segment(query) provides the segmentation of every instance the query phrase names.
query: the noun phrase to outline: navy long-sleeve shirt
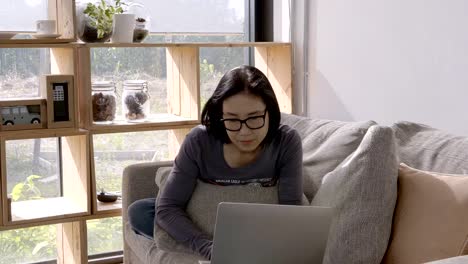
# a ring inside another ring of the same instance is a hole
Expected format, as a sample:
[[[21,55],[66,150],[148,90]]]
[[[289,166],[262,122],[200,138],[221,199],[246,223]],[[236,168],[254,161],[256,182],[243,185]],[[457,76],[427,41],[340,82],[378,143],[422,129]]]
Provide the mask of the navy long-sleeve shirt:
[[[196,185],[197,179],[207,182],[221,185],[244,184],[255,182],[268,185],[278,184],[280,204],[295,204],[300,205],[303,192],[302,179],[302,145],[300,137],[297,131],[285,125],[281,125],[273,140],[269,144],[264,146],[258,157],[251,163],[243,167],[231,168],[224,159],[223,148],[223,143],[208,132],[204,126],[199,126],[193,129],[186,137],[175,160],[173,169],[169,176],[165,186],[160,195],[156,210],[156,218],[157,224],[169,233],[175,240],[183,243],[199,254],[210,259],[212,242],[210,237],[197,229],[187,214],[185,210]]]

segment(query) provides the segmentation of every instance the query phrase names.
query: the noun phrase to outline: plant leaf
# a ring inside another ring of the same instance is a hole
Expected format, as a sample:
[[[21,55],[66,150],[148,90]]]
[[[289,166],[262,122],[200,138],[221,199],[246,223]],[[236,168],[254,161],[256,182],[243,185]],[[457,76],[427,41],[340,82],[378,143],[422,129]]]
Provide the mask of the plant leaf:
[[[39,243],[34,247],[34,248],[32,252],[32,255],[36,255],[41,249],[47,246],[48,246],[49,242],[48,244],[48,241],[43,241]]]
[[[21,183],[16,184],[12,190],[11,194],[12,198],[13,201],[17,201],[21,196],[21,195],[23,192],[24,187],[24,183],[23,182],[19,182]]]

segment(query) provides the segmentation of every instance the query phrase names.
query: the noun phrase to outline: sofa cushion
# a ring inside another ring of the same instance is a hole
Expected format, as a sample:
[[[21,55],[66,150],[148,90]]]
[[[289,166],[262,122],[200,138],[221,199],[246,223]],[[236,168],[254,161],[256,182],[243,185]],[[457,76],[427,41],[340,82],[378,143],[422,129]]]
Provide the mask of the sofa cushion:
[[[398,163],[393,132],[391,128],[374,125],[367,132],[358,148],[350,155],[334,170],[326,175],[319,190],[312,201],[313,206],[330,206],[336,208],[336,215],[331,224],[329,237],[323,263],[329,264],[342,263],[358,263],[375,264],[380,263],[386,251],[391,231],[393,211],[396,203],[397,191],[397,177]]]
[[[304,192],[310,201],[320,187],[322,179],[325,175],[333,170],[358,147],[368,128],[376,123],[372,121],[360,122],[347,122],[328,120],[312,119],[289,114],[282,113],[281,122],[297,130],[301,137],[303,148],[303,164]]]
[[[468,137],[455,136],[443,131],[421,124],[403,121],[395,123],[392,127],[395,132],[399,149],[400,161],[414,168],[427,171],[456,174],[464,174],[468,175]]]
[[[253,203],[278,204],[278,190],[277,186],[269,187],[263,187],[256,184],[225,186],[219,186],[202,182],[197,180],[197,184],[186,209],[187,213],[196,226],[205,233],[213,236],[214,227],[215,223],[218,204],[223,201]],[[170,237],[168,233],[161,229],[155,226],[154,234],[158,247],[166,250],[178,252],[192,252],[188,248],[178,243]],[[156,183],[159,187],[161,191],[171,170],[170,167],[159,168],[156,174]],[[310,204],[304,195],[303,204]]]
[[[125,256],[127,263],[145,263],[146,259],[139,259],[145,257],[152,247],[156,246],[155,245],[154,241],[145,237],[134,232],[129,223],[127,222],[124,227],[125,231],[125,235],[124,238],[126,243],[131,250],[135,254],[128,254]]]
[[[385,263],[419,263],[452,257],[468,253],[468,176],[435,173],[415,169],[402,164],[399,169],[398,190],[398,199],[394,217],[392,240],[385,258]]]
[[[163,250],[155,246],[151,248],[149,252],[147,253],[146,258],[147,260],[143,263],[172,264],[200,264],[199,260],[204,260],[204,258],[198,255],[190,253],[182,252],[176,252]]]

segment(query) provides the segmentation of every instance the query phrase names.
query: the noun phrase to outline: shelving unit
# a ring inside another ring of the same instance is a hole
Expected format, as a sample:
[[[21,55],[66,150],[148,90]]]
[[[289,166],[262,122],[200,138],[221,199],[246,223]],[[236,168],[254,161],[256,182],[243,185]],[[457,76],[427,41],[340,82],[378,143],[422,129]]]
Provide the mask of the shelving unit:
[[[58,258],[59,263],[87,263],[87,235],[86,220],[112,217],[121,215],[121,202],[107,204],[97,201],[97,190],[96,183],[93,136],[97,135],[132,132],[156,131],[160,130],[169,131],[169,156],[174,157],[187,133],[200,122],[200,63],[199,54],[201,48],[232,48],[247,47],[253,49],[255,56],[255,66],[264,72],[272,84],[280,104],[280,111],[291,113],[292,107],[291,43],[283,43],[131,43],[127,44],[101,43],[97,44],[76,42],[74,14],[75,4],[73,0],[49,0],[49,17],[58,20],[58,32],[63,35],[58,39],[0,40],[0,49],[9,48],[50,48],[51,74],[73,75],[74,79],[73,108],[73,125],[68,128],[44,128],[9,131],[0,131],[0,231],[41,225],[58,224],[57,232]],[[151,116],[146,122],[132,123],[117,120],[109,124],[101,124],[92,122],[91,83],[91,50],[97,48],[156,48],[165,48],[166,62],[168,107],[166,113],[159,113]],[[6,147],[8,142],[21,139],[54,138],[63,138],[61,147],[63,172],[62,179],[63,193],[61,197],[9,203],[7,189],[7,172]]]
[[[28,132],[16,133],[10,132],[6,133],[2,132],[2,136],[0,142],[1,161],[0,161],[2,189],[2,221],[4,225],[12,225],[20,227],[24,224],[29,224],[39,222],[44,222],[76,217],[90,215],[91,211],[89,189],[90,191],[89,166],[89,156],[88,131],[84,130],[72,130],[54,129],[56,130],[42,131],[40,134],[28,134]],[[32,139],[35,138],[61,138],[61,163],[64,168],[62,178],[63,194],[61,197],[49,198],[38,200],[30,200],[18,202],[11,202],[7,196],[7,181],[6,146],[8,141],[27,139]],[[35,130],[30,130],[31,133]]]

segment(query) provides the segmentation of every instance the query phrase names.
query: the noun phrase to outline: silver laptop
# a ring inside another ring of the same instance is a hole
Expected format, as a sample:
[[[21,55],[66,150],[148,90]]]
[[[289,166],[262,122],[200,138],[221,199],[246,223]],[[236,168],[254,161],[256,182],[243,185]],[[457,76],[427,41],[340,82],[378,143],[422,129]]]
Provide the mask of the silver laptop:
[[[322,263],[327,242],[330,225],[334,209],[327,207],[256,204],[242,203],[231,203],[223,202],[218,205],[217,217],[215,227],[211,262],[200,260],[200,264],[210,263],[215,264],[281,264]]]

